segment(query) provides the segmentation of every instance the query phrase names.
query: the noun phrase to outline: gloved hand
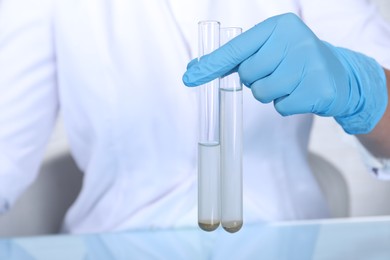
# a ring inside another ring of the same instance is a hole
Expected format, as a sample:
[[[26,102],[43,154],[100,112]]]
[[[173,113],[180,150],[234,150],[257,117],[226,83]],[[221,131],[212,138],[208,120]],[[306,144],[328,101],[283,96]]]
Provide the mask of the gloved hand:
[[[261,102],[266,103],[273,101],[276,109],[283,116],[305,113],[312,113],[323,116],[333,116],[346,132],[353,134],[369,133],[378,122],[384,113],[387,103],[387,91],[384,70],[376,61],[362,54],[342,48],[335,47],[317,38],[315,34],[294,14],[285,14],[270,18],[252,28],[234,39],[212,53],[190,62],[183,77],[184,84],[188,86],[197,86],[237,70],[244,85],[250,87],[255,98]]]

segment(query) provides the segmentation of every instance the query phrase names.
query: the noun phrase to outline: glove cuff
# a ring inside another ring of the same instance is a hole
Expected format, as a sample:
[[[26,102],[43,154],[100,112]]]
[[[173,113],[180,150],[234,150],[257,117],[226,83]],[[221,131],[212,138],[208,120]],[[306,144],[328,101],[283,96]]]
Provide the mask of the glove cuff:
[[[386,109],[388,100],[386,77],[383,68],[379,65],[377,61],[363,54],[359,53],[344,48],[334,47],[342,63],[349,73],[350,81],[350,87],[355,89],[353,92],[360,96],[357,106],[353,107],[348,107],[348,111],[342,115],[335,116],[335,120],[341,125],[345,132],[352,134],[365,134],[371,131],[381,119]]]

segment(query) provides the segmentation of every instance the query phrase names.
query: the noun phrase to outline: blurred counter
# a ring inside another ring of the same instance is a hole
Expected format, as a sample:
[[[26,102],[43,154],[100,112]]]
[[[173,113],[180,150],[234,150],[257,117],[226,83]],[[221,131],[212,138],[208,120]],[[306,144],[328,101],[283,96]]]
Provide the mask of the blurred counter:
[[[13,259],[17,260],[30,259],[62,259],[66,260],[79,259],[199,259],[282,259],[291,260],[320,259],[329,260],[340,259],[344,260],[353,259],[386,260],[390,259],[390,217],[373,217],[375,218],[341,219],[296,222],[245,224],[243,229],[234,234],[227,233],[221,228],[214,232],[208,233],[197,228],[153,230],[137,230],[97,234],[77,235],[62,235],[5,239],[0,239],[0,259]]]

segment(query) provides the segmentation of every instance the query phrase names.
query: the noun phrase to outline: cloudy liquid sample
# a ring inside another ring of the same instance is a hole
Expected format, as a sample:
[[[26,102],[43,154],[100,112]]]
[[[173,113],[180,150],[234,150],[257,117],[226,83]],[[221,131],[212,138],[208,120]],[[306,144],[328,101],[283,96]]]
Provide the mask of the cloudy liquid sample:
[[[199,143],[198,146],[198,214],[198,224],[200,228],[206,231],[212,231],[218,228],[220,221],[220,147],[219,143],[211,143],[205,144]]]

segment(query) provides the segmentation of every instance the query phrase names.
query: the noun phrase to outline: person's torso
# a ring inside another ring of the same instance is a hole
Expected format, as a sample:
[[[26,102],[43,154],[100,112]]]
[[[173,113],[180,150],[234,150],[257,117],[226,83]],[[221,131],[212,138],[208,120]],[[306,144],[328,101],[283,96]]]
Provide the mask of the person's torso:
[[[85,174],[83,189],[66,218],[65,230],[77,232],[137,227],[172,226],[196,223],[197,164],[198,106],[196,88],[187,88],[181,83],[181,78],[189,61],[197,56],[197,22],[203,20],[219,20],[222,26],[239,26],[246,30],[265,19],[276,14],[299,11],[295,1],[244,0],[240,1],[181,1],[177,0],[121,1],[63,0],[56,3],[54,25],[60,101],[61,109],[73,155]],[[261,104],[253,98],[249,89],[244,88],[244,215],[249,221],[264,219],[288,219],[314,217],[324,212],[321,195],[306,162],[306,151],[311,119],[309,115],[282,117],[274,109],[272,104]]]

